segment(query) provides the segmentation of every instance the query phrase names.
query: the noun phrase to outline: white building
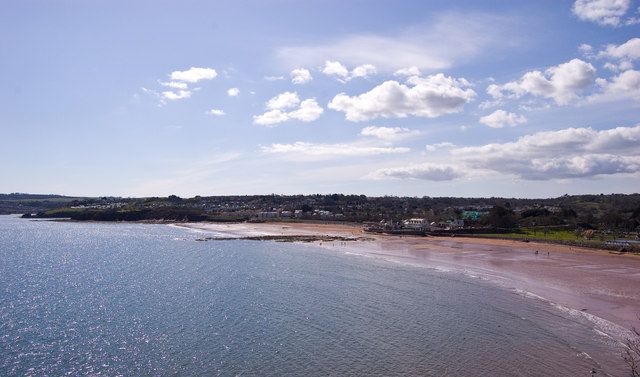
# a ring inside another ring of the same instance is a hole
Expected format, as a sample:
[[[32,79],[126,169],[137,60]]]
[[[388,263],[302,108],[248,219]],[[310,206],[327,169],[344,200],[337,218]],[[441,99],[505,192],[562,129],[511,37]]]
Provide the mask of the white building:
[[[279,213],[275,211],[264,211],[266,212],[261,212],[257,213],[256,217],[259,219],[266,219],[273,218],[277,218],[279,217]]]
[[[404,219],[403,224],[404,228],[411,229],[416,229],[420,230],[425,229],[428,227],[429,223],[427,219],[421,218],[413,218],[405,220]]]

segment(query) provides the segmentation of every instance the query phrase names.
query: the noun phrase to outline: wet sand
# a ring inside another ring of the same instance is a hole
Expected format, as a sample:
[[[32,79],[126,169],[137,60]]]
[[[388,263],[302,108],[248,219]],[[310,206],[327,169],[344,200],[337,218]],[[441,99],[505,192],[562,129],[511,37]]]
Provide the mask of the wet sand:
[[[596,329],[619,338],[627,333],[625,329],[640,325],[640,257],[633,255],[614,255],[605,250],[598,250],[542,243],[459,237],[427,237],[372,235],[364,232],[360,226],[333,224],[287,223],[252,223],[230,224],[208,223],[188,223],[176,225],[196,229],[222,233],[226,236],[239,237],[269,235],[326,235],[348,237],[370,237],[371,241],[337,242],[317,242],[320,246],[366,256],[373,256],[397,262],[419,265],[446,271],[458,272],[490,281],[528,296],[544,300],[573,315],[585,317],[597,324]]]

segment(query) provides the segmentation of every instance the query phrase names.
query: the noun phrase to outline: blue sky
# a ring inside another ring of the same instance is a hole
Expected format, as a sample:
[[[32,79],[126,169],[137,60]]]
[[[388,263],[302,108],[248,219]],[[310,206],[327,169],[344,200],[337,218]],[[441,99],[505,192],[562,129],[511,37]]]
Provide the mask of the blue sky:
[[[0,192],[25,192],[123,196],[328,193],[352,193],[372,195],[544,197],[577,193],[639,192],[640,173],[640,0],[521,1],[414,1],[135,1],[95,1],[4,1],[0,15],[1,136]]]

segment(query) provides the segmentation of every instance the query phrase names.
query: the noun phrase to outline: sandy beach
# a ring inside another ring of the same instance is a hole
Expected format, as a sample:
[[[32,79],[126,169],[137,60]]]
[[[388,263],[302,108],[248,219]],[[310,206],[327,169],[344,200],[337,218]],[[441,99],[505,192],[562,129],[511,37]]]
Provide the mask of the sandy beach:
[[[614,255],[606,251],[532,242],[456,237],[424,237],[373,235],[364,233],[361,227],[337,224],[286,223],[248,223],[230,224],[208,223],[185,223],[180,226],[223,234],[227,237],[239,237],[269,235],[326,235],[348,237],[369,237],[370,241],[344,242],[317,242],[319,246],[365,256],[382,258],[396,262],[413,264],[454,273],[460,273],[487,280],[532,298],[544,300],[573,315],[586,318],[596,323],[596,328],[604,333],[623,336],[627,329],[640,325],[640,257],[632,255]]]

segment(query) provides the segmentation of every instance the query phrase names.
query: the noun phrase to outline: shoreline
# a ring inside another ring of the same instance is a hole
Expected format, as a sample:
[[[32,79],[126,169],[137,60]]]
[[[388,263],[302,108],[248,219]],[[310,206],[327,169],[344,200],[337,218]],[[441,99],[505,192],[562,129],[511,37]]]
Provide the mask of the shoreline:
[[[467,237],[436,237],[394,236],[365,233],[361,227],[342,224],[288,223],[175,223],[170,225],[193,230],[218,233],[219,237],[212,238],[278,240],[290,238],[290,242],[300,242],[294,237],[302,237],[318,246],[357,255],[382,258],[393,262],[406,263],[444,271],[461,273],[486,280],[529,297],[543,300],[570,314],[583,317],[596,325],[596,330],[608,334],[617,334],[618,341],[627,334],[631,328],[639,324],[640,304],[640,258],[635,255],[612,255],[610,251],[557,244],[498,239]]]

